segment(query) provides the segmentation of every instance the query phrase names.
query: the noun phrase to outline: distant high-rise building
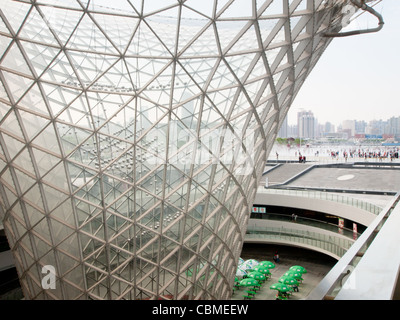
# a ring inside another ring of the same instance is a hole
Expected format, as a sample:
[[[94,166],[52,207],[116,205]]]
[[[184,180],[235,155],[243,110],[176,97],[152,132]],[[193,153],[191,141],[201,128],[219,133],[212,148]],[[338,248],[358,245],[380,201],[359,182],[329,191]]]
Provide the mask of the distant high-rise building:
[[[342,123],[342,131],[347,132],[348,132],[348,136],[349,138],[354,136],[356,132],[355,129],[356,125],[356,121],[354,120],[344,120]]]
[[[310,111],[299,111],[297,115],[298,135],[302,138],[315,138],[315,122],[316,120],[313,113]]]
[[[390,134],[400,134],[400,117],[391,117],[387,122],[387,128],[385,133]]]
[[[362,120],[360,121],[355,121],[355,133],[358,134],[365,134],[365,132],[367,125],[366,121]]]
[[[278,137],[281,138],[287,138],[288,136],[288,120],[287,115],[284,120],[278,133]]]
[[[322,130],[326,133],[334,133],[335,131],[335,125],[329,122],[326,122],[324,126],[324,130]]]

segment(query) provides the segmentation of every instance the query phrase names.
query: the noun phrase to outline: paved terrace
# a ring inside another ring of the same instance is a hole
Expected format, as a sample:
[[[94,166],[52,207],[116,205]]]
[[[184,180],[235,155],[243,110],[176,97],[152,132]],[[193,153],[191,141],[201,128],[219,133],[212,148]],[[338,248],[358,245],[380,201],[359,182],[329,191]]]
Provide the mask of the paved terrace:
[[[309,189],[325,191],[333,191],[355,193],[385,194],[392,195],[396,194],[400,189],[400,163],[391,163],[369,162],[367,163],[355,163],[322,165],[317,163],[309,164],[280,163],[274,167],[267,165],[263,178],[261,179],[260,186],[264,186],[267,177],[268,179],[268,186],[272,188],[275,187],[295,189]]]

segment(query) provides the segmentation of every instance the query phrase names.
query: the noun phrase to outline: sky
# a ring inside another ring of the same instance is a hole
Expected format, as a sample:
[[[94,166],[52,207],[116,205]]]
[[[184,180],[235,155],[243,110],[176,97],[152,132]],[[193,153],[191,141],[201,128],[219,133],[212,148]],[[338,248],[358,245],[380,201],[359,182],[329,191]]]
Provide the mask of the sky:
[[[400,117],[400,111],[400,0],[383,0],[373,8],[382,15],[385,23],[383,29],[376,33],[366,34],[334,39],[324,53],[301,88],[289,112],[288,119],[289,124],[296,124],[296,114],[302,109],[312,111],[321,125],[328,121],[338,126],[343,120],[387,120],[393,116]],[[370,28],[378,27],[378,20],[367,12],[350,24],[345,30],[361,29],[368,24]]]

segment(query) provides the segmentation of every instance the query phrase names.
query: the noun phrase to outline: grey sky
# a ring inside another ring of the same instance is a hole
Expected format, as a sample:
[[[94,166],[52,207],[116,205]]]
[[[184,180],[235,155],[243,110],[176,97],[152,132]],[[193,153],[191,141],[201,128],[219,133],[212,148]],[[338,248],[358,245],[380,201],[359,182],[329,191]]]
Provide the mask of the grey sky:
[[[385,22],[384,28],[378,33],[361,35],[345,38],[338,38],[334,39],[304,84],[296,98],[289,113],[289,124],[294,124],[296,120],[296,114],[301,108],[313,111],[319,122],[323,123],[329,121],[337,125],[343,120],[367,120],[379,119],[386,120],[393,116],[400,116],[400,104],[399,100],[400,84],[399,76],[400,72],[400,0],[384,0],[375,7],[376,11],[382,14]],[[371,15],[365,14],[354,22],[347,29],[356,29],[362,27],[367,23],[372,28],[377,26],[377,19]]]

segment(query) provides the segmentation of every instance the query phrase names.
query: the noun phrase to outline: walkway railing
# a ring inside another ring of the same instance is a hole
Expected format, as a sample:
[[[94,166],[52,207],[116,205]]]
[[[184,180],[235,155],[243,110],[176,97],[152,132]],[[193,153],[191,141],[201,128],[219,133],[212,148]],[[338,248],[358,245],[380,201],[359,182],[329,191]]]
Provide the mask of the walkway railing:
[[[339,227],[338,224],[335,224],[320,220],[303,217],[296,217],[295,222],[292,217],[288,215],[272,213],[261,214],[261,216],[256,216],[260,213],[256,213],[251,215],[251,219],[257,219],[278,221],[291,222],[298,224],[317,228],[339,234],[349,238],[350,239],[356,239],[360,234],[355,232],[351,229],[343,227]]]
[[[302,224],[296,223],[283,223],[278,220],[270,220],[276,222],[276,223],[270,225],[257,222],[258,219],[251,219],[245,237],[245,241],[249,241],[282,242],[290,243],[293,245],[297,244],[302,246],[315,248],[315,250],[325,252],[338,259],[340,259],[354,243],[353,235],[348,232],[345,234],[341,234],[337,227],[335,232],[326,232],[326,229],[321,229],[321,232],[318,231],[318,227],[312,227],[310,224],[310,230],[304,229],[304,223],[302,228],[298,228]],[[320,223],[326,227],[328,224]]]
[[[277,189],[267,188],[263,187],[259,187],[257,191],[259,193],[279,194],[289,196],[303,197],[308,198],[324,200],[332,201],[344,204],[358,208],[372,213],[377,215],[382,211],[382,207],[362,200],[350,197],[321,191],[307,190],[299,190]]]

